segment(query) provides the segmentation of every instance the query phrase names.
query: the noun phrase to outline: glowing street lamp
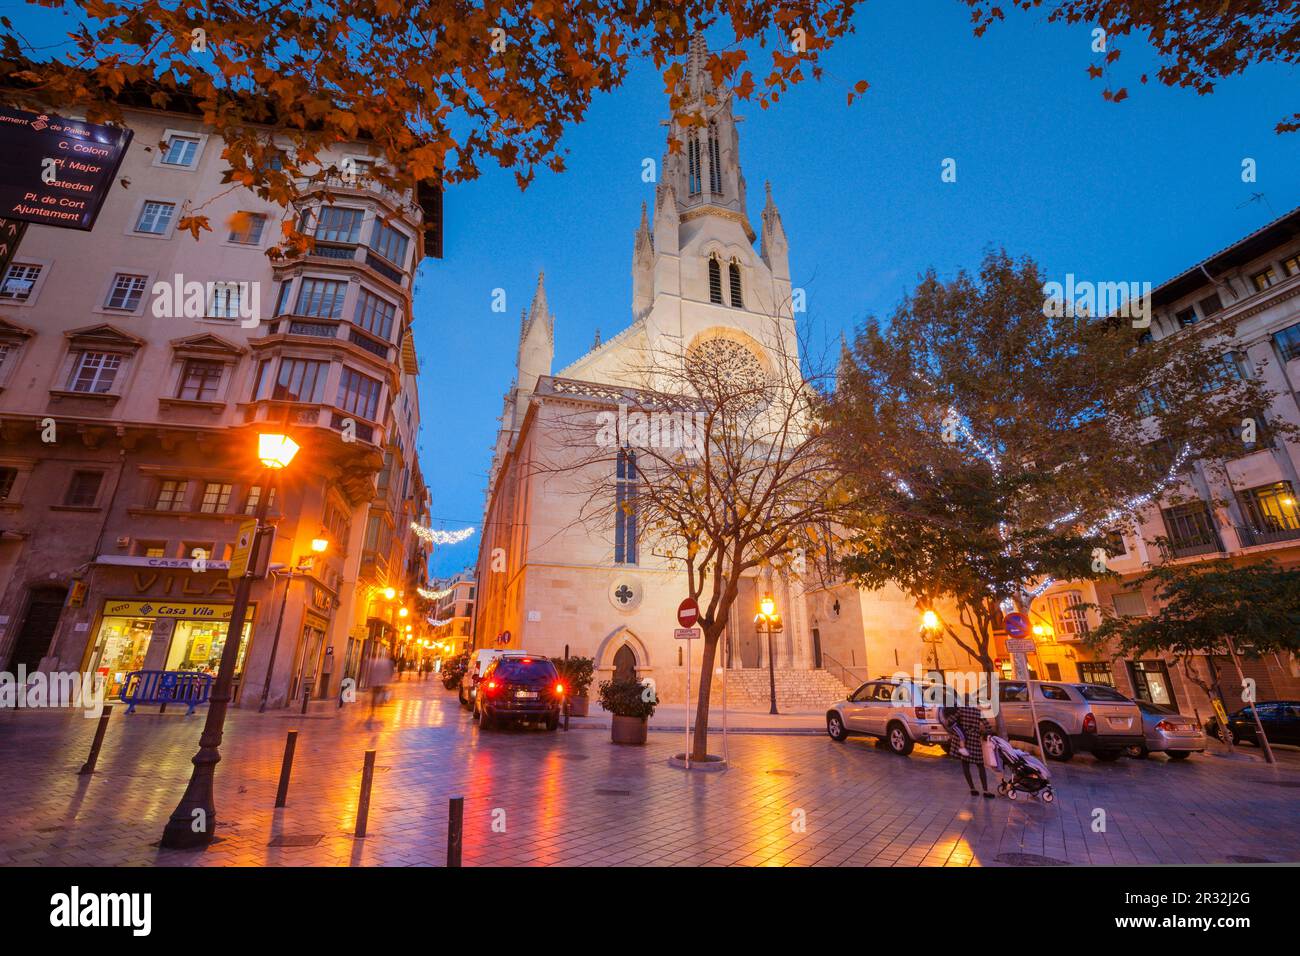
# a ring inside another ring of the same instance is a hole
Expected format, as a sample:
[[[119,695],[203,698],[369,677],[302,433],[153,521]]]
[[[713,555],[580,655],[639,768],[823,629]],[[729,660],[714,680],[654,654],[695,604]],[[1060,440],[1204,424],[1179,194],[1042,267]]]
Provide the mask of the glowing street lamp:
[[[398,612],[399,617],[405,618],[405,617],[409,616],[409,609],[406,607],[401,607]]]
[[[928,609],[923,612],[922,619],[922,628],[927,631],[932,632],[937,631],[940,626],[940,620],[934,611]]]
[[[260,434],[258,442],[258,456],[265,468],[277,471],[287,467],[299,451],[300,447],[295,441],[286,435],[280,434]]]
[[[213,791],[216,764],[221,760],[219,750],[248,608],[254,569],[248,566],[238,578],[228,627],[198,751],[192,760],[194,767],[186,789],[163,831],[159,846],[169,849],[186,849],[206,846],[214,840],[217,822]],[[249,565],[254,564],[265,538],[268,509],[276,474],[291,463],[300,447],[291,437],[279,433],[258,434],[257,457],[265,468],[258,485],[265,491],[258,497]]]
[[[317,554],[322,554],[329,549],[329,541],[323,534],[312,539],[311,544],[311,550]]]
[[[395,600],[397,593],[395,588],[388,587],[383,590],[384,598],[390,601]]]
[[[760,601],[760,612],[755,617],[755,623],[760,632],[766,632],[768,643],[770,698],[770,714],[774,715],[778,714],[775,687],[774,664],[774,652],[772,634],[783,630],[783,624],[780,615],[776,613],[776,604],[771,593],[767,592]]]

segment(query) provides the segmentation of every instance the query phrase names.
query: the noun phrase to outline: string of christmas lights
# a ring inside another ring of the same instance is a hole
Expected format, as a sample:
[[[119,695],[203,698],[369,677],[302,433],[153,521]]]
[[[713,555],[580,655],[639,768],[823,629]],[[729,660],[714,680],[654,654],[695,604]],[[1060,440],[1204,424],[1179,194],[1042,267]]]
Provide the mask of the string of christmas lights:
[[[442,590],[434,590],[418,587],[416,589],[419,596],[427,600],[439,600],[453,592],[452,586]]]
[[[411,522],[410,527],[421,539],[436,545],[452,545],[457,544],[465,540],[475,533],[475,528],[471,527],[453,531],[446,531],[438,529],[426,528],[416,522]]]

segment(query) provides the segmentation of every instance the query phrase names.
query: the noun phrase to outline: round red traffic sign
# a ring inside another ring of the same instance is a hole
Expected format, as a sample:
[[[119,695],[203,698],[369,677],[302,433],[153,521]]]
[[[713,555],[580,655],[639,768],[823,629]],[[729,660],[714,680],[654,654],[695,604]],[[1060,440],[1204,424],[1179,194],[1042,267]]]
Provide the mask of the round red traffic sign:
[[[699,614],[699,610],[697,602],[693,599],[688,597],[680,603],[677,613],[677,617],[679,624],[682,628],[690,628],[696,625]]]

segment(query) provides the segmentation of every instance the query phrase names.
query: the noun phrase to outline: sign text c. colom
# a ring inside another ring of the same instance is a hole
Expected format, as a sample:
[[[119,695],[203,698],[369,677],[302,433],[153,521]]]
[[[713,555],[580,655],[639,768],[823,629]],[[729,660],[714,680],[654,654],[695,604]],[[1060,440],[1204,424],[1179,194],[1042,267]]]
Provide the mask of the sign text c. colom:
[[[87,123],[47,114],[0,107],[0,218],[81,230],[91,230],[111,187],[134,133],[129,129]]]

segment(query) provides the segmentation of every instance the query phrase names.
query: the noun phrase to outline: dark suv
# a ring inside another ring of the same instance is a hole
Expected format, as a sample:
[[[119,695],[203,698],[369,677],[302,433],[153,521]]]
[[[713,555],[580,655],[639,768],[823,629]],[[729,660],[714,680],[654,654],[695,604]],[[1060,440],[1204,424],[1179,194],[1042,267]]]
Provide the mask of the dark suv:
[[[533,720],[544,721],[548,731],[557,728],[566,690],[555,667],[549,660],[533,657],[502,656],[491,663],[480,681],[476,701],[482,729],[492,729],[500,722]]]

